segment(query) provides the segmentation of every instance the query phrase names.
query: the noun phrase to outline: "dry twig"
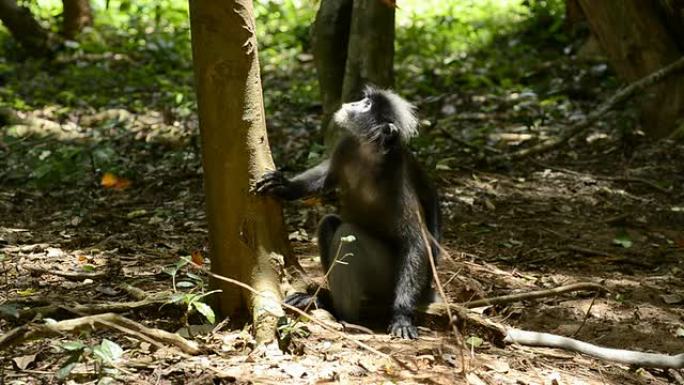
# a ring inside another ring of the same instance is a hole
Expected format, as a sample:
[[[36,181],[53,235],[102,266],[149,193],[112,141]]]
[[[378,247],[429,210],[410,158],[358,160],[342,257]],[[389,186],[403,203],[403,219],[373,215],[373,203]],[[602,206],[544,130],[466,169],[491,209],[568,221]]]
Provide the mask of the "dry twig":
[[[526,300],[536,299],[545,297],[554,296],[563,293],[575,291],[581,291],[585,290],[590,291],[596,291],[603,292],[608,291],[605,287],[599,284],[590,282],[581,282],[578,283],[562,286],[556,288],[539,290],[530,292],[507,295],[497,297],[487,298],[467,302],[461,305],[468,308],[472,308],[489,305],[504,304]]]

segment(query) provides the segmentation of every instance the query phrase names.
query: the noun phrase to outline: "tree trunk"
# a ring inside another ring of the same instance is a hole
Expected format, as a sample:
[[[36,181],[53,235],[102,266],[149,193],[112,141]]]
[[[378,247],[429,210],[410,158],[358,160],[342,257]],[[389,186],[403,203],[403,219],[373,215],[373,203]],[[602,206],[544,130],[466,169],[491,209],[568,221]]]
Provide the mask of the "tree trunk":
[[[394,80],[393,74],[395,9],[382,0],[354,0],[352,19],[342,95],[342,101],[346,102],[358,99],[361,95],[363,87],[367,84],[373,84],[383,88],[392,87]]]
[[[313,44],[312,48],[317,71],[323,109],[322,127],[328,127],[331,116],[339,108],[344,78],[347,55],[353,0],[322,0],[313,26]]]
[[[669,33],[658,13],[658,4],[656,0],[579,0],[593,32],[598,38],[612,65],[620,77],[628,81],[633,81],[657,70],[677,60],[682,54],[673,38]],[[678,119],[684,116],[684,74],[675,74],[666,82],[659,83],[648,90],[641,105],[641,119],[643,128],[650,137],[661,138],[672,132]]]
[[[82,30],[86,26],[92,26],[93,20],[92,11],[89,0],[63,0],[63,23],[62,34],[67,39],[73,40]]]
[[[211,256],[211,270],[217,274],[239,280],[250,285],[264,295],[257,296],[221,281],[212,280],[212,287],[223,290],[218,299],[218,312],[223,315],[242,318],[246,307],[251,309],[257,341],[264,342],[274,339],[277,317],[283,314],[278,302],[281,298],[277,269],[282,265],[282,259],[287,247],[280,204],[275,199],[253,195],[249,190],[251,183],[266,171],[274,169],[266,132],[252,0],[190,0],[190,7],[192,44],[198,102]]]
[[[663,12],[667,27],[671,35],[675,37],[675,41],[679,47],[680,51],[684,52],[684,0],[660,0],[659,2],[661,6],[660,8]]]
[[[43,56],[51,53],[51,49],[49,43],[49,34],[47,30],[43,29],[33,16],[28,8],[17,5],[16,0],[0,0],[0,19],[7,28],[13,37],[31,54],[35,56]]]

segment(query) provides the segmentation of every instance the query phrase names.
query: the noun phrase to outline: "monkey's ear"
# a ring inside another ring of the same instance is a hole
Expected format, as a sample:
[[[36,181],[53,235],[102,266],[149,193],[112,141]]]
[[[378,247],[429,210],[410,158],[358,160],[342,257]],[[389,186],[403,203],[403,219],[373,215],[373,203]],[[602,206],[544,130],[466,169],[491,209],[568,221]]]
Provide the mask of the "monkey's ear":
[[[386,136],[392,136],[399,135],[399,131],[397,127],[392,123],[386,123],[383,128],[383,134]]]
[[[400,132],[398,128],[395,124],[391,123],[384,123],[381,129],[382,134],[382,138],[384,145],[392,145],[398,143],[400,140]]]

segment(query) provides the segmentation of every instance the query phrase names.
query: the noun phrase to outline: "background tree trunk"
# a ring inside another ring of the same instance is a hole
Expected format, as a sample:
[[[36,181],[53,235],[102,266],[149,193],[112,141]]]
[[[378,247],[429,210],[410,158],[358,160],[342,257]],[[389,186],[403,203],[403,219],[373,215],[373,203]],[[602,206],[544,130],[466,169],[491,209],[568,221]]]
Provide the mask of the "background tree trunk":
[[[92,26],[93,20],[92,11],[89,0],[63,0],[63,23],[62,34],[67,39],[73,40],[82,30],[86,26]]]
[[[322,127],[328,127],[332,114],[339,108],[344,78],[352,11],[353,0],[321,0],[313,27],[313,41],[312,50],[317,71],[323,109]]]
[[[31,54],[37,56],[48,55],[51,51],[49,44],[49,34],[47,30],[43,29],[33,16],[28,8],[24,7],[18,6],[15,0],[0,0],[0,19],[10,32],[15,40],[16,40]]]
[[[250,183],[269,169],[274,169],[266,132],[253,9],[251,0],[216,1],[212,0],[191,0],[190,7],[193,58],[197,88],[205,186],[209,226],[212,271],[220,275],[233,278],[251,285],[266,296],[255,296],[232,285],[216,280],[212,281],[212,287],[224,290],[219,296],[218,311],[224,315],[239,317],[247,304],[252,313],[257,341],[264,342],[275,337],[277,316],[283,313],[278,302],[281,298],[277,268],[282,265],[282,258],[287,246],[280,204],[275,199],[257,196],[249,192]]]
[[[579,0],[592,30],[619,76],[628,81],[634,81],[671,63],[683,55],[673,37],[668,31],[659,13],[657,0]],[[649,136],[659,138],[668,135],[676,126],[676,121],[684,115],[684,75],[676,74],[669,79],[650,88],[641,105],[641,116],[642,126]]]
[[[395,9],[382,0],[354,0],[350,33],[342,95],[342,101],[346,102],[358,99],[364,86],[370,83],[383,88],[392,87],[394,82],[394,75],[393,77]]]
[[[675,37],[675,41],[679,47],[680,51],[684,52],[684,0],[660,0],[659,3],[661,6],[660,8],[663,12],[667,27],[671,35]]]
[[[371,84],[384,88],[392,87],[394,83],[393,69],[395,25],[395,9],[382,0],[322,0],[314,27],[314,56],[316,61],[324,111],[323,124],[325,141],[328,148],[332,147],[338,137],[338,131],[330,119],[332,115],[342,103],[359,99],[364,85]]]

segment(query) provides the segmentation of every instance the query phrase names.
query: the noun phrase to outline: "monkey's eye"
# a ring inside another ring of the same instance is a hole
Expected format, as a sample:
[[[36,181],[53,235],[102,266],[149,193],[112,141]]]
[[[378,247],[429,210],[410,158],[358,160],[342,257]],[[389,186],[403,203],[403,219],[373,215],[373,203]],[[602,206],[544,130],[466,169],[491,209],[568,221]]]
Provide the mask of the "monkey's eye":
[[[360,111],[358,112],[367,112],[369,109],[370,111],[371,103],[370,99],[366,98],[363,99],[357,102],[355,107]]]

